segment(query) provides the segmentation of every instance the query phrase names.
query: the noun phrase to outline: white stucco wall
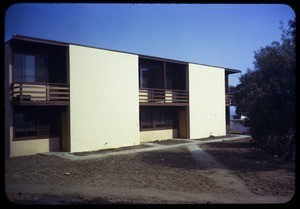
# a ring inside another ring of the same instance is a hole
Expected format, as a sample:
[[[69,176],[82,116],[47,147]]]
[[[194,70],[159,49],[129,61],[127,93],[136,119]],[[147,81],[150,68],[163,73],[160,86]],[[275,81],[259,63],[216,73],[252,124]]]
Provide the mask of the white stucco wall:
[[[129,54],[80,46],[70,45],[69,51],[70,55],[70,124],[70,152],[88,151],[126,146],[139,145],[139,112],[138,89],[138,56]]]
[[[223,68],[219,68],[213,67],[194,64],[189,64],[189,116],[190,120],[189,123],[190,131],[189,129],[191,139],[207,137],[211,135],[216,136],[226,135],[225,107],[225,71]]]

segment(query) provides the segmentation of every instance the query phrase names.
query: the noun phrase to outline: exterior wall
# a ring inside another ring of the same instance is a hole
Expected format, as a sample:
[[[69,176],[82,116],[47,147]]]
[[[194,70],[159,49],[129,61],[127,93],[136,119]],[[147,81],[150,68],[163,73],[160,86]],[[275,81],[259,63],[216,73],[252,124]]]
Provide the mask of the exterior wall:
[[[9,156],[10,154],[10,142],[12,139],[12,125],[11,108],[12,110],[9,100],[9,94],[11,81],[12,75],[12,69],[11,52],[11,48],[9,44],[6,44],[5,47],[5,61],[4,82],[4,93],[5,99],[4,97],[5,113],[5,156]]]
[[[35,139],[27,140],[11,141],[10,146],[10,156],[17,156],[30,155],[44,152],[57,151],[60,149],[60,139],[58,138],[46,138],[44,139]]]
[[[69,49],[70,63],[70,70],[69,74],[70,84],[70,152],[90,151],[94,150],[136,145],[140,144],[139,137],[139,109],[138,86],[138,56],[129,54],[80,46],[70,45]]]
[[[178,130],[176,129],[167,129],[165,130],[160,130],[142,131],[140,133],[140,141],[142,142],[146,142],[158,140],[165,140],[174,138],[178,137]]]
[[[226,135],[225,107],[225,70],[221,68],[206,66],[194,64],[189,64],[189,108],[189,133],[191,139],[209,137],[210,135],[217,136]]]

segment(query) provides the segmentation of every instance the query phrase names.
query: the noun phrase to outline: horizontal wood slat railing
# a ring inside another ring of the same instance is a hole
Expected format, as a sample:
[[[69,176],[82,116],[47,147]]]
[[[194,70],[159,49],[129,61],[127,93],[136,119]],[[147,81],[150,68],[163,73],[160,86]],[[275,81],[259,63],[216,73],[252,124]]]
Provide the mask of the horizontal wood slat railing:
[[[226,106],[235,106],[236,105],[235,100],[235,95],[232,93],[226,93]]]
[[[166,104],[172,104],[177,103],[188,104],[189,102],[189,96],[188,91],[182,90],[170,90],[162,89],[146,88],[142,88],[144,89],[139,89],[139,102],[142,103],[154,103],[161,104],[159,103]]]
[[[47,83],[47,84],[16,82],[15,82],[11,84],[10,100],[14,102],[19,102],[20,104],[25,103],[38,103],[42,104],[44,103],[51,104],[68,104],[69,102],[69,85],[67,84]]]

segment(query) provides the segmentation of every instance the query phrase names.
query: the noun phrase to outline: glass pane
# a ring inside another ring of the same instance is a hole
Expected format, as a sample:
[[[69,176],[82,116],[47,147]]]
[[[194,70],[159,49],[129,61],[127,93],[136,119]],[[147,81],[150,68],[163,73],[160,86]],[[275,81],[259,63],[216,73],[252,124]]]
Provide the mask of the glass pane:
[[[35,131],[30,131],[32,130],[28,131],[27,132],[27,136],[37,136],[37,132]]]
[[[166,117],[166,127],[169,128],[173,128],[174,126],[174,117],[175,113],[173,112],[167,112]]]
[[[50,136],[55,136],[55,137],[60,135],[60,130],[61,124],[60,113],[54,112],[56,113],[52,112],[54,113],[50,113],[49,118],[49,126]]]
[[[164,127],[166,127],[165,112],[156,112],[155,117],[155,127],[159,128]]]
[[[14,111],[13,119],[15,135],[17,137],[32,136],[36,136],[36,117],[35,113],[29,112],[20,112],[16,111],[15,113]]]
[[[25,66],[26,72],[26,81],[29,82],[35,82],[35,57],[30,55],[25,55],[25,60],[26,66],[25,64],[26,68]]]
[[[15,133],[15,137],[26,137],[26,131],[19,131],[21,132],[18,131],[16,132]]]
[[[140,87],[142,88],[146,88],[148,87],[149,75],[149,69],[144,68],[140,68]]]
[[[38,126],[38,136],[49,136],[49,126]]]
[[[39,113],[38,116],[38,125],[37,123],[38,135],[41,136],[48,136],[49,134],[49,125],[48,114],[46,113]]]
[[[14,127],[17,131],[17,129],[20,130],[26,130],[26,122],[24,116],[24,114],[22,113],[15,112],[14,115],[13,119],[14,125]]]
[[[36,117],[34,113],[23,113],[25,122],[26,124],[26,128],[27,130],[36,131]]]
[[[27,113],[19,112],[15,112],[14,115],[14,126],[16,129],[25,130],[34,130],[36,129],[35,114],[33,113]]]
[[[153,128],[153,121],[152,112],[142,111],[141,112],[141,128]]]
[[[167,70],[166,77],[167,89],[172,89],[173,80],[173,76],[174,76],[173,72],[168,72]]]
[[[16,82],[21,81],[24,81],[22,80],[23,72],[23,56],[24,55],[20,54],[15,53],[13,56],[13,72],[14,78],[12,79]]]
[[[36,57],[36,61],[37,73],[37,81],[40,82],[45,82],[49,81],[47,79],[47,58],[43,57]]]

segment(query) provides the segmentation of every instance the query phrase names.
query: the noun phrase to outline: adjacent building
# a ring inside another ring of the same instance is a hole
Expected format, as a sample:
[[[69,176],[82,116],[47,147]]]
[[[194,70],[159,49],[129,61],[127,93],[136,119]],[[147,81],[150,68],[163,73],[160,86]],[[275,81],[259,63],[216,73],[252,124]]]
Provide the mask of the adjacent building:
[[[5,143],[7,155],[14,156],[27,155],[52,151],[78,152],[137,145],[143,142],[176,138],[199,138],[225,135],[229,125],[229,107],[232,96],[228,94],[228,75],[240,71],[226,68],[186,62],[80,45],[23,36],[13,36],[5,45]]]

